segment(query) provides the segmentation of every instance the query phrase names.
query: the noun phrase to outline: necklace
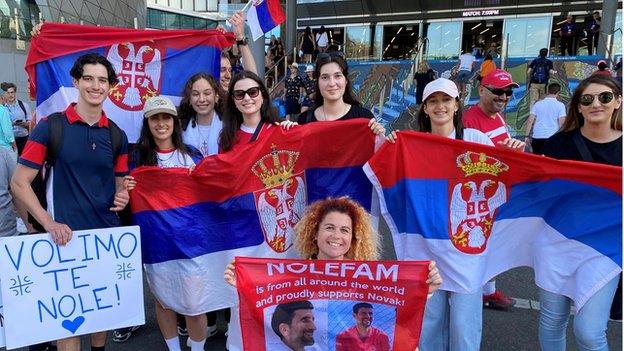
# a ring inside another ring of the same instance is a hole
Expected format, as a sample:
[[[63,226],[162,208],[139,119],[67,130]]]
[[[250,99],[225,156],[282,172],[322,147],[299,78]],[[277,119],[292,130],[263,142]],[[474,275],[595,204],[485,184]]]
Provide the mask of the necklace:
[[[345,111],[347,104],[343,104],[343,106],[340,114],[339,115],[338,119],[344,116],[345,115]],[[323,116],[323,121],[328,121],[325,110],[325,105],[324,105],[320,108],[322,108]]]
[[[204,125],[203,127],[208,127],[205,129],[208,129],[207,135],[204,135],[201,130],[202,125],[198,124],[197,125],[197,130],[199,138],[198,142],[199,150],[203,156],[207,156],[209,152],[208,147],[208,140],[210,136],[210,132],[212,124],[208,125]]]

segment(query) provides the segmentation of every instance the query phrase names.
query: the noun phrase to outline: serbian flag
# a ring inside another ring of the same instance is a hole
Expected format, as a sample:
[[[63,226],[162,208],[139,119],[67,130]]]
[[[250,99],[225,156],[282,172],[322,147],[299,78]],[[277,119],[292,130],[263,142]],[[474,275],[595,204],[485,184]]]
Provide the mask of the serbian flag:
[[[238,257],[235,262],[238,292],[240,299],[240,316],[244,351],[306,350],[337,351],[375,350],[382,351],[413,351],[418,345],[427,293],[428,261],[407,261],[287,260]],[[367,337],[363,341],[359,335],[358,328],[366,328]]]
[[[331,196],[349,196],[369,210],[371,206],[372,186],[361,168],[374,152],[374,138],[364,119],[341,122],[321,122],[284,131],[281,127],[271,125],[260,134],[259,140],[246,144],[232,152],[204,158],[189,175],[187,169],[162,169],[155,167],[140,167],[131,172],[138,184],[131,194],[131,203],[135,221],[141,227],[143,260],[149,284],[156,298],[167,307],[187,316],[236,305],[235,290],[224,282],[223,273],[226,265],[236,256],[261,257],[296,257],[293,241],[293,228],[301,218],[308,203]]]
[[[285,21],[285,15],[279,0],[251,0],[252,5],[247,12],[247,19],[252,35],[254,41],[261,37],[268,32]]]
[[[414,132],[401,132],[397,143],[383,146],[364,167],[381,199],[381,210],[391,229],[398,259],[430,259],[436,261],[444,281],[440,289],[462,293],[479,291],[485,283],[498,274],[519,266],[534,267],[536,284],[545,290],[571,297],[578,310],[597,291],[622,271],[622,167],[557,160]]]
[[[31,94],[35,94],[37,105],[36,112],[39,118],[60,111],[64,111],[69,104],[77,100],[77,91],[73,86],[70,71],[76,59],[83,54],[94,52],[106,57],[112,64],[118,77],[118,84],[112,87],[104,104],[104,110],[109,118],[113,120],[126,132],[129,142],[134,143],[139,136],[143,118],[143,104],[150,96],[161,95],[171,98],[177,105],[186,82],[194,73],[205,72],[211,74],[218,80],[220,69],[220,54],[222,49],[233,44],[234,38],[231,33],[222,33],[216,30],[139,30],[122,28],[87,26],[70,24],[44,23],[40,34],[32,39],[25,66],[30,80]]]

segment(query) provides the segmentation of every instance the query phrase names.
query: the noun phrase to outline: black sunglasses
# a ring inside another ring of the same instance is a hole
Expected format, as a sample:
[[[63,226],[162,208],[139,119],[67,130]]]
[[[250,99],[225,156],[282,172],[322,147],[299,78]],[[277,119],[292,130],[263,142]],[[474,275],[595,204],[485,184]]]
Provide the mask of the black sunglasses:
[[[245,96],[245,95],[249,95],[250,98],[256,98],[260,93],[260,88],[258,87],[253,87],[246,90],[234,90],[232,93],[233,98],[236,100],[243,100]]]
[[[513,93],[514,92],[510,89],[505,89],[491,88],[483,85],[484,89],[485,88],[493,94],[500,97],[500,96],[505,95],[508,97],[510,97]]]
[[[598,94],[585,94],[581,95],[579,99],[579,103],[584,106],[589,106],[593,103],[596,96],[598,97],[598,101],[602,104],[607,104],[611,102],[614,98],[614,93],[612,92],[602,92]]]

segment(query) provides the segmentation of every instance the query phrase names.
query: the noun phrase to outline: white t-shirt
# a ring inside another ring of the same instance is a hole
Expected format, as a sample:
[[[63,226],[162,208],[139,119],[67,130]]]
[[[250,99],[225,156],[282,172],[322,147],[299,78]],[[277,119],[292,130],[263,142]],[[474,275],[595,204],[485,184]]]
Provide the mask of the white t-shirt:
[[[530,113],[536,117],[533,132],[533,138],[540,139],[545,139],[550,137],[556,133],[559,129],[559,118],[564,118],[566,115],[566,109],[563,103],[552,97],[547,97],[535,103]]]
[[[328,37],[327,32],[323,32],[325,33],[319,34],[317,32],[316,36],[317,46],[322,47],[326,47],[328,44]]]
[[[195,165],[193,159],[188,155],[183,154],[176,149],[157,151],[157,156],[158,166],[161,168],[174,168],[178,167],[183,168],[190,168]]]
[[[223,126],[222,122],[215,111],[212,121],[210,125],[201,125],[196,123],[194,128],[192,121],[188,124],[187,128],[183,133],[183,142],[196,148],[200,151],[203,157],[219,153],[218,152],[218,139]]]
[[[466,141],[490,146],[494,146],[494,145],[490,138],[484,133],[478,130],[470,128],[465,128],[463,131],[463,140]],[[456,139],[456,132],[454,128],[452,132],[447,138]]]
[[[472,71],[473,65],[473,64],[476,60],[476,59],[473,55],[469,53],[466,53],[459,56],[460,63],[459,70],[462,71]]]

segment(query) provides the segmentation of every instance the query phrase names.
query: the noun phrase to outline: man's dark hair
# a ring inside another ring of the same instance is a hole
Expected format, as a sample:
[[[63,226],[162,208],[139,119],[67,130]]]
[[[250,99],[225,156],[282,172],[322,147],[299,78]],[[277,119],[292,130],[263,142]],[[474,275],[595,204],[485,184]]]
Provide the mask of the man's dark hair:
[[[541,48],[539,52],[539,56],[544,58],[547,57],[548,53],[548,49],[546,48]]]
[[[107,76],[109,84],[113,85],[118,82],[116,73],[112,65],[106,58],[99,54],[95,53],[89,53],[79,57],[75,62],[70,72],[71,77],[77,80],[83,77],[83,69],[84,65],[89,64],[102,64],[106,68],[107,72]]]
[[[371,308],[372,310],[373,306],[369,303],[363,302],[362,302],[355,304],[353,307],[353,313],[356,314],[357,314],[360,308]]]
[[[557,83],[551,83],[550,85],[549,83],[547,90],[548,88],[548,94],[555,94],[559,93],[561,89],[561,85]]]
[[[1,83],[0,84],[0,89],[1,89],[6,92],[8,89],[12,88],[16,89],[16,85],[14,83],[8,82],[3,82]]]
[[[301,300],[288,303],[281,304],[276,307],[273,313],[271,320],[271,326],[273,330],[280,339],[284,339],[279,329],[280,324],[284,323],[290,326],[295,312],[302,309],[308,310],[312,310],[314,307],[310,301],[306,300]]]

